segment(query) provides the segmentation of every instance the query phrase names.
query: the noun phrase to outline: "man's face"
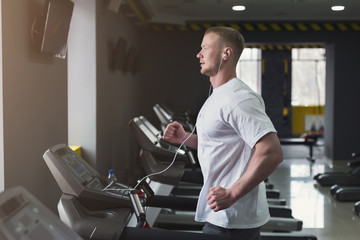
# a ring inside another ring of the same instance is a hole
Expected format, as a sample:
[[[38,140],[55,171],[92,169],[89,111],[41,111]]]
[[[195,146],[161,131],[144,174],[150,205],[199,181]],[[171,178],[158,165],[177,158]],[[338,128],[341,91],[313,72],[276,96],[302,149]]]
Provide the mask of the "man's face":
[[[201,51],[197,54],[197,58],[200,60],[201,72],[200,70],[201,73],[210,77],[215,75],[217,74],[219,65],[221,60],[221,56],[219,46],[219,42],[217,34],[211,32],[204,35],[203,40],[201,44]]]

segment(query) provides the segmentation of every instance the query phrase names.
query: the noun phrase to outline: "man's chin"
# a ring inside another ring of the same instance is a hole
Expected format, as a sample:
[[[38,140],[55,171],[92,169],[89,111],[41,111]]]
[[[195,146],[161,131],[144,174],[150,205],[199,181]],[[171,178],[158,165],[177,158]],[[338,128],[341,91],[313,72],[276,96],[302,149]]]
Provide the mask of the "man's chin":
[[[201,74],[208,76],[208,71],[207,70],[202,68],[200,71]]]
[[[211,72],[201,69],[200,72],[201,74],[206,76],[210,77],[214,74],[211,74]]]

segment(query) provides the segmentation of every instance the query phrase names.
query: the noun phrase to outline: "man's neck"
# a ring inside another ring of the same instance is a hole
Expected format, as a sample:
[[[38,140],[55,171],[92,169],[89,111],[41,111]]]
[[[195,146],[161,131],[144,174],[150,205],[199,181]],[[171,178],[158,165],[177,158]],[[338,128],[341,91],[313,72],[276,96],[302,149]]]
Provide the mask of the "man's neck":
[[[226,83],[232,79],[236,77],[236,73],[235,72],[227,73],[227,74],[224,72],[220,72],[214,76],[211,76],[210,79],[211,84],[213,88],[214,89]]]

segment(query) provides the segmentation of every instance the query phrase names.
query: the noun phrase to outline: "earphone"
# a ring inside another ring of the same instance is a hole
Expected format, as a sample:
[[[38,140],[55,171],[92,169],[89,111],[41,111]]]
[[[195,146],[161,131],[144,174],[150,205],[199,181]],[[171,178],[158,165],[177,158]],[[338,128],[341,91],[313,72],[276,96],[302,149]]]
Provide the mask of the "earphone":
[[[224,53],[223,57],[227,57],[229,55],[226,53]]]

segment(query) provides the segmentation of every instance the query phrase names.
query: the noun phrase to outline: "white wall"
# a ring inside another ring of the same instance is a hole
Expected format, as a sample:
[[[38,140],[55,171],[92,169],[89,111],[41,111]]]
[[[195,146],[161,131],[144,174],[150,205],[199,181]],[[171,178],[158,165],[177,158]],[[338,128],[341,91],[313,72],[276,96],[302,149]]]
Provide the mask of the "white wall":
[[[137,75],[126,71],[117,70],[109,68],[109,61],[111,51],[120,36],[127,40],[127,48],[132,45],[138,47],[136,30],[127,17],[108,9],[108,1],[82,0],[75,0],[75,7],[70,29],[68,51],[68,97],[69,145],[81,145],[83,158],[97,169],[101,174],[106,175],[108,169],[114,169],[119,180],[135,185],[138,176],[134,177],[134,159],[137,159],[138,151],[137,145],[131,139],[132,135],[129,128],[128,123],[135,114],[138,103],[138,85]]]
[[[84,159],[85,159],[94,166],[96,165],[96,75],[96,0],[75,0],[74,12],[71,22],[68,43],[68,131],[69,145],[81,145]]]

